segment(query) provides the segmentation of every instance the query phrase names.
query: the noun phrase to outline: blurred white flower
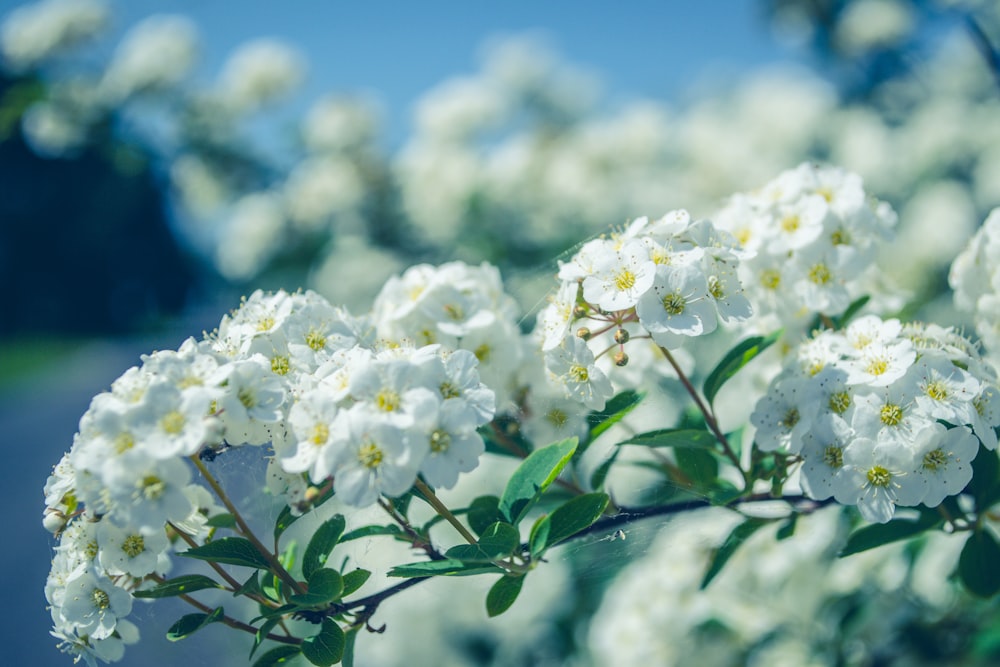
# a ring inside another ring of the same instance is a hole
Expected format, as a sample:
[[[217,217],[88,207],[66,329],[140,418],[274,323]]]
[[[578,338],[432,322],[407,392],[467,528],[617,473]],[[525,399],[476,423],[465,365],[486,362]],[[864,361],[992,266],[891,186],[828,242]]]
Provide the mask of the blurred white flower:
[[[193,22],[186,17],[178,15],[154,15],[137,24],[124,36],[106,70],[102,85],[113,100],[121,100],[135,93],[172,87],[181,82],[192,69],[197,59],[199,44],[197,29]]]
[[[8,14],[0,28],[0,51],[10,66],[18,70],[30,68],[59,52],[95,36],[106,26],[109,16],[107,4],[104,0],[45,0],[18,7]]]
[[[278,40],[262,38],[245,43],[235,50],[224,64],[219,77],[219,95],[235,112],[249,112],[276,101],[290,93],[298,87],[305,76],[306,64],[303,57],[296,49]]]

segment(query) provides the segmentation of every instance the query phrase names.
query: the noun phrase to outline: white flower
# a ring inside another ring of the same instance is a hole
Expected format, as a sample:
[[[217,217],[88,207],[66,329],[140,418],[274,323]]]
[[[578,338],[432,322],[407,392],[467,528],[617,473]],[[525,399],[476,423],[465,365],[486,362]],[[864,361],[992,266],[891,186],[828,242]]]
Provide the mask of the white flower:
[[[917,466],[912,473],[913,482],[897,490],[897,502],[901,505],[915,505],[922,503],[929,507],[937,507],[946,497],[960,493],[971,480],[973,475],[972,462],[979,450],[979,441],[966,427],[946,428],[937,422],[917,433],[913,445]]]
[[[98,575],[89,569],[83,569],[67,582],[64,600],[59,612],[66,625],[82,636],[86,635],[95,639],[106,639],[114,633],[119,620],[131,612],[132,598],[128,591],[116,586],[110,579]]]
[[[279,454],[282,469],[294,473],[309,472],[310,478],[315,482],[321,482],[332,474],[332,470],[326,467],[331,458],[320,455],[322,451],[332,444],[332,434],[339,426],[336,420],[338,413],[338,406],[331,396],[320,387],[305,394],[294,403],[289,412],[288,420],[295,444],[294,451],[287,451]]]
[[[603,246],[600,253],[594,258],[594,272],[584,278],[582,283],[584,299],[606,311],[624,310],[636,305],[639,299],[653,284],[656,274],[656,267],[643,244],[634,240],[625,241],[619,249],[612,244]]]
[[[437,415],[437,422],[431,427],[427,436],[429,450],[420,468],[420,473],[429,484],[435,487],[452,488],[456,483],[460,473],[470,472],[476,468],[479,462],[479,458],[485,450],[483,439],[469,422],[464,406],[453,400],[443,403]]]
[[[581,402],[590,409],[598,410],[604,407],[606,400],[613,395],[613,389],[610,381],[595,364],[594,355],[582,339],[574,336],[565,339],[562,345],[545,353],[545,365],[550,377],[556,385],[562,386],[567,396]]]
[[[153,15],[132,27],[122,40],[108,66],[102,84],[114,98],[119,100],[135,93],[169,87],[177,84],[187,75],[195,63],[198,49],[197,29],[190,19],[177,15]]]
[[[821,386],[807,378],[784,375],[779,375],[770,385],[766,395],[759,400],[750,418],[751,423],[756,429],[755,441],[762,451],[778,450],[791,453],[799,452],[803,445],[803,436],[810,430],[821,405]]]
[[[268,426],[276,424],[281,417],[286,395],[282,382],[275,376],[266,359],[261,355],[255,355],[249,359],[233,362],[220,369],[220,381],[224,382],[225,393],[217,402],[217,411],[225,426],[227,442],[234,445],[247,444],[257,445],[269,441],[271,436]]]
[[[254,110],[291,92],[303,80],[305,67],[302,56],[291,47],[279,41],[268,39],[259,39],[244,44],[231,54],[220,75],[220,89],[225,99],[237,110]]]
[[[894,443],[877,443],[874,439],[862,437],[855,439],[845,451],[843,463],[848,472],[839,476],[834,483],[834,496],[839,503],[857,505],[864,519],[874,522],[885,523],[892,519],[897,501],[897,491],[904,486],[918,486],[922,483],[909,473],[914,469],[914,453],[908,448],[899,447]],[[908,488],[903,492],[906,497],[912,497],[913,491]]]
[[[640,322],[652,335],[656,342],[667,347],[676,347],[676,339],[668,334],[679,334],[687,336],[697,336],[709,333],[717,327],[717,317],[714,303],[709,296],[707,279],[699,269],[693,266],[674,267],[669,265],[660,265],[656,267],[655,280],[650,289],[641,296],[636,307]]]
[[[169,545],[164,529],[154,530],[118,526],[108,517],[98,523],[97,537],[100,551],[98,557],[101,566],[109,575],[118,575],[125,574],[140,578],[157,570],[158,560]]]

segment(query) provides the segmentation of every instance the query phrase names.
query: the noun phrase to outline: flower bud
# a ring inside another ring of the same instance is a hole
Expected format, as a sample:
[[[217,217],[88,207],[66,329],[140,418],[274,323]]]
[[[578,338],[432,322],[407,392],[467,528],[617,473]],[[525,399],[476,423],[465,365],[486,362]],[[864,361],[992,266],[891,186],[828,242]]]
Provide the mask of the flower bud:
[[[590,339],[592,334],[589,328],[585,327],[581,327],[576,331],[576,336],[586,341]]]
[[[630,335],[628,331],[623,328],[619,328],[614,335],[614,339],[616,343],[622,345],[628,342]]]
[[[629,360],[628,355],[623,351],[619,351],[614,355],[613,360],[616,365],[620,367],[626,366]]]

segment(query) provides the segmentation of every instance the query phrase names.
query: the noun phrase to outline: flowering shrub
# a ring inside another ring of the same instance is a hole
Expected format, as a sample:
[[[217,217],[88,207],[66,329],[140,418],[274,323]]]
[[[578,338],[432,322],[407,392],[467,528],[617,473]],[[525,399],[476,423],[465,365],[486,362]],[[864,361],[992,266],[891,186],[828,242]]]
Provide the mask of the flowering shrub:
[[[255,665],[276,664],[299,654],[316,666],[352,661],[358,634],[375,630],[381,603],[433,577],[493,577],[485,602],[490,617],[507,612],[554,546],[600,533],[624,539],[623,526],[643,518],[717,506],[730,537],[710,558],[701,586],[709,585],[748,536],[781,521],[787,539],[796,523],[831,502],[856,507],[867,522],[847,537],[846,554],[930,532],[968,533],[958,565],[959,580],[974,594],[990,598],[1000,590],[1000,577],[981,569],[1000,549],[985,520],[1000,497],[996,449],[999,418],[996,370],[977,345],[951,328],[880,318],[859,281],[875,272],[873,246],[890,237],[893,212],[869,199],[855,174],[803,164],[756,193],[731,199],[718,216],[744,240],[682,210],[635,220],[616,232],[587,241],[558,268],[558,282],[533,331],[521,333],[518,309],[491,265],[418,265],[387,281],[369,313],[354,316],[312,292],[255,292],[200,340],[187,339],[178,350],[153,352],[92,400],[74,441],[46,484],[45,525],[60,537],[45,592],[62,649],[89,662],[118,660],[139,634],[128,618],[136,600],[178,596],[196,608],[167,631],[178,640],[215,621],[252,634]],[[265,542],[212,469],[220,458],[253,446],[267,462],[267,491],[281,510]],[[724,385],[779,339],[783,350],[751,415],[743,435],[724,430],[715,406]],[[637,448],[656,454],[646,465],[682,494],[628,507],[612,499],[615,473]],[[386,574],[405,581],[370,590],[378,581],[361,554],[334,557],[359,538],[403,542],[423,557],[393,563]],[[516,460],[497,495],[476,493],[462,506],[450,506],[437,492],[461,488],[468,473],[500,456]],[[686,392],[692,409],[676,420],[637,416],[651,373]],[[293,523],[312,513],[322,517],[300,553],[282,537]],[[698,347],[712,337],[734,346],[707,372],[697,367]],[[202,600],[220,589],[249,602],[236,613]],[[620,439],[589,473],[585,462],[609,434]],[[169,576],[177,556],[204,562],[206,570]],[[765,276],[779,269],[793,286],[778,300]],[[430,521],[416,522],[418,504],[434,512]],[[758,515],[754,507],[777,503],[778,513]],[[382,522],[360,512],[368,506],[383,512]],[[962,276],[970,260],[959,259],[952,275]],[[897,508],[911,508],[916,514],[896,517]]]

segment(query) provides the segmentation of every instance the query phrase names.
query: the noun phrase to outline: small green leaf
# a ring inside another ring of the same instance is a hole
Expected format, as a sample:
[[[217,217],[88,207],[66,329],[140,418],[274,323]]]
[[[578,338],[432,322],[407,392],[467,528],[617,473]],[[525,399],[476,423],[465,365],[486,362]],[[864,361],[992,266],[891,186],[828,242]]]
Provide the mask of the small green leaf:
[[[343,656],[346,642],[345,633],[338,623],[329,618],[324,618],[322,624],[320,632],[316,635],[304,639],[301,646],[301,652],[312,664],[322,667],[328,667],[341,661]]]
[[[864,295],[853,302],[848,306],[842,314],[834,319],[837,329],[843,329],[864,306],[870,301],[870,295]]]
[[[281,617],[275,617],[267,620],[260,627],[255,634],[254,640],[248,659],[251,659],[272,629],[281,621]]]
[[[402,534],[401,530],[398,526],[392,525],[369,525],[347,532],[340,538],[339,543],[343,543],[353,540],[382,535],[391,536],[398,536]]]
[[[365,569],[358,568],[343,575],[343,588],[342,597],[345,597],[355,592],[365,584],[371,575],[371,572]]]
[[[967,590],[977,596],[985,598],[989,598],[1000,592],[1000,570],[997,566],[1000,561],[1000,546],[988,529],[982,529],[974,532],[970,535],[963,548],[959,558],[958,571],[960,579]]]
[[[238,537],[225,537],[179,553],[180,556],[221,563],[265,569],[269,568],[269,563],[259,551],[248,540]]]
[[[622,419],[638,405],[643,399],[646,394],[633,390],[626,390],[609,399],[603,409],[589,413],[587,417],[587,421],[590,428],[587,443],[591,443],[607,430]]]
[[[401,577],[422,577],[443,575],[462,576],[493,572],[503,572],[500,568],[492,564],[468,563],[452,558],[447,558],[442,560],[412,563],[393,567],[387,574],[388,576]]]
[[[602,493],[589,493],[574,498],[553,510],[549,517],[551,527],[545,549],[556,544],[587,528],[601,517],[609,501],[609,495]]]
[[[500,615],[512,605],[520,593],[524,580],[524,576],[518,576],[506,575],[502,577],[492,586],[487,595],[486,602],[486,608],[489,617],[494,617]]]
[[[308,588],[306,593],[293,595],[288,599],[295,604],[305,606],[317,606],[324,605],[340,598],[343,590],[343,579],[338,571],[326,568],[321,568],[312,572],[307,580]]]
[[[727,537],[723,544],[713,551],[709,567],[704,576],[700,586],[703,589],[720,573],[728,560],[734,555],[738,548],[756,531],[771,522],[769,520],[754,518],[749,518],[734,528]]]
[[[354,652],[355,644],[358,633],[361,629],[355,628],[348,631],[346,634],[345,648],[342,663],[346,667],[354,667]]]
[[[710,451],[702,449],[691,449],[681,448],[675,450],[674,454],[678,468],[694,486],[698,491],[707,491],[718,481],[719,469],[719,463]]]
[[[303,515],[294,515],[290,507],[286,505],[280,513],[276,521],[274,531],[274,540],[277,543],[281,535],[295,522]]]
[[[788,518],[779,528],[776,533],[776,540],[781,541],[787,539],[793,536],[794,534],[799,514],[793,513]]]
[[[976,501],[976,508],[981,512],[986,510],[1000,499],[1000,461],[996,452],[988,450],[981,443],[978,453],[972,464],[973,476],[966,489],[967,492],[972,494]]]
[[[220,513],[209,518],[206,522],[207,526],[215,528],[234,528],[236,525],[235,517],[231,514],[227,513]]]
[[[715,397],[724,384],[753,359],[779,339],[782,334],[781,329],[765,337],[759,336],[753,336],[742,341],[726,354],[716,367],[711,371],[705,381],[703,389],[704,394],[709,403],[713,403]]]
[[[472,529],[477,535],[481,535],[487,528],[496,522],[503,519],[500,513],[499,508],[500,499],[494,495],[476,497],[472,502],[468,510],[467,516],[469,524]]]
[[[344,515],[336,514],[321,525],[312,536],[303,556],[302,567],[303,574],[308,580],[314,571],[324,566],[330,553],[337,544],[346,526]]]
[[[596,468],[591,477],[590,483],[591,488],[597,490],[602,489],[612,466],[615,462],[619,454],[622,450],[618,448],[612,450],[611,455]]]
[[[542,555],[548,544],[551,527],[551,522],[548,514],[539,517],[533,525],[529,535],[529,550],[532,558],[536,558]]]
[[[275,648],[262,655],[253,665],[253,667],[271,667],[274,665],[286,664],[302,652],[299,646],[284,645]]]
[[[151,589],[134,591],[133,596],[137,598],[160,598],[176,596],[210,588],[222,588],[221,584],[206,576],[196,574],[180,576],[163,582]]]
[[[844,557],[894,542],[914,537],[942,523],[943,519],[933,511],[921,512],[920,517],[916,520],[900,518],[894,519],[884,524],[873,524],[864,526],[855,531],[849,536],[846,544],[839,554],[839,557]]]
[[[696,429],[662,429],[632,436],[622,442],[616,443],[620,446],[632,444],[653,447],[700,448],[712,448],[717,442],[716,438],[708,431]]]
[[[248,578],[233,594],[234,597],[242,595],[244,596],[251,597],[258,595],[264,595],[259,579],[260,572],[254,571]]]
[[[544,491],[557,477],[573,456],[577,446],[577,438],[573,437],[536,450],[528,456],[514,472],[509,480],[499,503],[499,509],[508,522],[516,526],[541,496]]]
[[[516,528],[506,522],[495,522],[483,532],[478,543],[481,550],[495,558],[508,556],[520,546],[520,536]]]
[[[191,634],[212,623],[221,621],[224,615],[223,607],[218,607],[210,613],[196,613],[185,615],[170,627],[167,632],[166,636],[169,641],[177,641],[191,635]]]

